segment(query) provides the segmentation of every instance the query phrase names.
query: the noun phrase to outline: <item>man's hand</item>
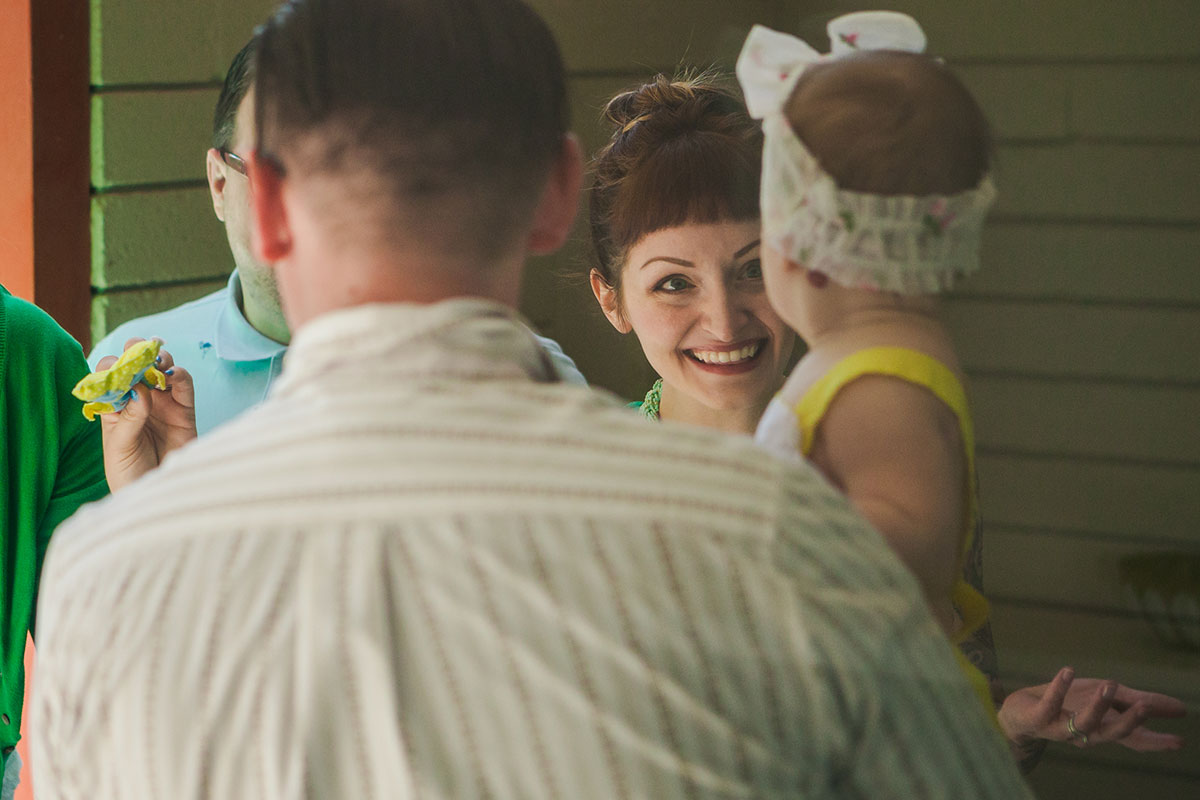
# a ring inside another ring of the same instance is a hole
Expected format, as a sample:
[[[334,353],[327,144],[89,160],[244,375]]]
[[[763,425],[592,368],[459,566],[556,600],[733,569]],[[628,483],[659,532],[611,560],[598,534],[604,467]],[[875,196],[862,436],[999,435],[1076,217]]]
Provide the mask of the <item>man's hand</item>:
[[[101,415],[105,471],[110,489],[115,492],[158,466],[166,454],[197,437],[192,379],[185,369],[175,366],[169,351],[161,349],[155,367],[166,375],[166,390],[153,389],[140,382],[133,388],[134,396],[122,411]],[[116,360],[116,356],[107,356],[98,363],[97,370],[108,369]],[[142,340],[135,338],[125,342],[125,349]]]

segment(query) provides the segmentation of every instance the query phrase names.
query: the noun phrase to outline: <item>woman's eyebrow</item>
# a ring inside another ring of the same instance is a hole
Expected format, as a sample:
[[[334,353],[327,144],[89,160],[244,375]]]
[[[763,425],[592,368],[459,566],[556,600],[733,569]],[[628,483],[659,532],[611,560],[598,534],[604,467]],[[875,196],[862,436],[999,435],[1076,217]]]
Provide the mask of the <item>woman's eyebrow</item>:
[[[752,250],[760,244],[761,239],[756,239],[751,242],[739,250],[734,255],[734,259],[738,259]]]
[[[659,256],[650,258],[639,267],[639,270],[644,268],[655,261],[663,261],[685,267],[694,268],[695,264],[692,262],[678,258],[666,256]]]

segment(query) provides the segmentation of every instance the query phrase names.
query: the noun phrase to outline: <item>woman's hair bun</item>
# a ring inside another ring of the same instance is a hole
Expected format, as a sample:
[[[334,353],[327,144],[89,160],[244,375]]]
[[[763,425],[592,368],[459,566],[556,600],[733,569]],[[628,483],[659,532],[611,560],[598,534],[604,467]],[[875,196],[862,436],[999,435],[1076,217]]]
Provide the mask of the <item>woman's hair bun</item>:
[[[746,220],[758,216],[758,192],[762,141],[760,125],[750,117],[731,80],[719,74],[708,72],[669,78],[661,74],[637,88],[617,94],[604,106],[603,119],[613,127],[610,140],[595,154],[591,164],[593,180],[589,198],[589,216],[599,272],[614,287],[627,250],[644,234],[686,222],[712,222],[722,219]]]
[[[605,106],[603,116],[614,128],[615,136],[627,132],[643,122],[653,121],[656,132],[669,135],[672,130],[692,129],[700,119],[714,112],[736,113],[741,110],[739,101],[731,89],[721,85],[719,76],[711,73],[695,73],[671,79],[660,73],[649,82],[637,88],[616,95]]]

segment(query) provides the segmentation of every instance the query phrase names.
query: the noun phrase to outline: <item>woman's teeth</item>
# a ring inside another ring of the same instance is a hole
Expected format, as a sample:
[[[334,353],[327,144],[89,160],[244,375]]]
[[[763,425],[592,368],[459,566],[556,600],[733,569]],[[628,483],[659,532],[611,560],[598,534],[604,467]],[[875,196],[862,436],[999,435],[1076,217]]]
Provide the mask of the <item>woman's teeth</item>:
[[[733,351],[702,351],[696,350],[690,351],[691,355],[699,361],[711,364],[736,364],[754,357],[761,347],[761,343],[755,343]]]

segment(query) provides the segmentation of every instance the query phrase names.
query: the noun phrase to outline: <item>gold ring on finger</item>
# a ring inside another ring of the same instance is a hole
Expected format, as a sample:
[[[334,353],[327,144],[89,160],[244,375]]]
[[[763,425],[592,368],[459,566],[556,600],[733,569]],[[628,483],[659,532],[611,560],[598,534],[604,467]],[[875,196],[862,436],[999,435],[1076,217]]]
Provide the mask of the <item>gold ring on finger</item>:
[[[1067,724],[1067,730],[1072,740],[1078,740],[1081,744],[1086,746],[1088,743],[1088,735],[1078,730],[1074,723],[1075,715],[1073,712],[1069,718]]]

